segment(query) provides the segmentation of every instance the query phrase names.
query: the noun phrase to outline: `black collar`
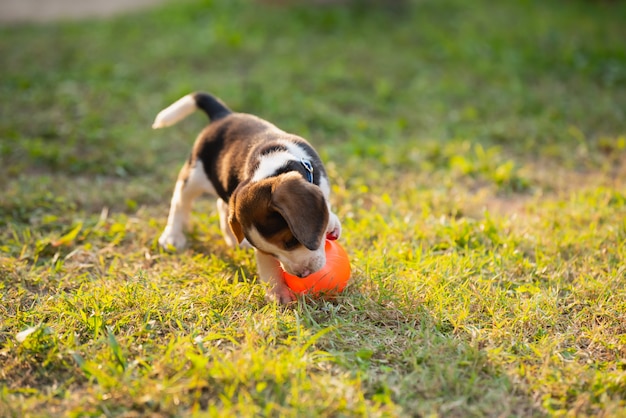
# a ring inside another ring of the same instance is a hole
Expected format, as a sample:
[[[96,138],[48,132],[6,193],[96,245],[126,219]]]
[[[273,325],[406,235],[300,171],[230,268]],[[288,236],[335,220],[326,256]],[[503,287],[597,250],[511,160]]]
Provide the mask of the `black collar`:
[[[311,162],[302,158],[301,163],[304,167],[306,171],[306,179],[311,183],[313,183],[314,174],[314,170],[312,165]]]

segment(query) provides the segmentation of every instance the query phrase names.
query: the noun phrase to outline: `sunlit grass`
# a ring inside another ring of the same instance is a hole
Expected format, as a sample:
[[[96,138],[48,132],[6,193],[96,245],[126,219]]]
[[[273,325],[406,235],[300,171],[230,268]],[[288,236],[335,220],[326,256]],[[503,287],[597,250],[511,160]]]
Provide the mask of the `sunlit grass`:
[[[0,416],[256,415],[267,416],[465,416],[623,415],[626,411],[626,173],[624,7],[620,3],[570,2],[467,3],[452,1],[410,1],[406,8],[271,6],[241,2],[187,2],[115,20],[0,28],[1,92],[0,117]],[[223,242],[212,200],[196,204],[188,249],[175,255],[162,252],[155,241],[165,223],[172,184],[205,117],[197,114],[172,129],[150,131],[151,118],[165,105],[192,90],[212,90],[234,109],[257,114],[310,139],[323,155],[333,184],[332,199],[345,231],[341,240],[352,260],[353,278],[345,293],[332,300],[303,299],[289,309],[266,302],[251,252],[227,249]]]

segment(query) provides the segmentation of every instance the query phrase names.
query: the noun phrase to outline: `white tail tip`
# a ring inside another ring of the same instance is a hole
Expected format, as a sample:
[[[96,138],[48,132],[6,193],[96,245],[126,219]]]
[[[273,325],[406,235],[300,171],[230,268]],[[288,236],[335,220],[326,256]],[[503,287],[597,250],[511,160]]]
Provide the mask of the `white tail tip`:
[[[186,95],[158,113],[152,125],[153,130],[166,127],[173,125],[193,113],[197,108],[195,100],[192,95]]]

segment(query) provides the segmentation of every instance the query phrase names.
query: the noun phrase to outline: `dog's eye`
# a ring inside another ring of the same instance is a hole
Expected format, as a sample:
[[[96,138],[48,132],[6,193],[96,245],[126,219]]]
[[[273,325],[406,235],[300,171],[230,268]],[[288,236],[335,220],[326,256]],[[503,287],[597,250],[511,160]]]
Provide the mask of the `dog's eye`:
[[[299,245],[299,242],[295,237],[285,242],[284,245],[285,249],[289,250],[294,248]]]

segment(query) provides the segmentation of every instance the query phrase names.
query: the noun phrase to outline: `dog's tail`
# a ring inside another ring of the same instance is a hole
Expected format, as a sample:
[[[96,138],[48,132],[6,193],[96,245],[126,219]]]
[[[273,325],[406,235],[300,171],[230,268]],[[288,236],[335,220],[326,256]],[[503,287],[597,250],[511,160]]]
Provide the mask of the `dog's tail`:
[[[199,108],[203,110],[212,121],[226,116],[232,112],[222,101],[207,93],[196,92],[186,95],[158,113],[152,126],[153,130],[173,125],[188,116]]]

